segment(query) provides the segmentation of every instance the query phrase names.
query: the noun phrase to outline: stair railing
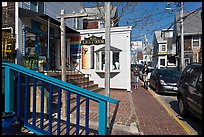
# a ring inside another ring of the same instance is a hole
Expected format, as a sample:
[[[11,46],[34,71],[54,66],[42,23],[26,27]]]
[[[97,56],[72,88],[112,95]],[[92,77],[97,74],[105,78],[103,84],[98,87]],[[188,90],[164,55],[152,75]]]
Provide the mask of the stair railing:
[[[79,131],[81,127],[79,123],[80,123],[80,97],[85,97],[85,133],[87,136],[90,132],[89,123],[90,122],[89,117],[89,102],[90,100],[98,103],[98,110],[99,108],[98,117],[98,135],[103,135],[107,134],[107,101],[114,104],[118,104],[118,100],[113,99],[109,97],[87,90],[66,82],[64,82],[58,79],[51,77],[45,75],[16,64],[8,63],[2,63],[2,69],[5,69],[5,112],[10,112],[15,110],[17,118],[20,122],[23,122],[23,126],[36,134],[45,135],[52,135],[54,130],[52,125],[53,121],[53,98],[54,88],[58,92],[57,109],[57,129],[56,131],[57,135],[60,135],[61,129],[61,94],[62,88],[66,93],[66,126],[66,135],[70,135],[70,127],[71,123],[70,119],[72,111],[70,109],[70,94],[76,94],[76,135],[79,135]],[[40,94],[40,108],[39,117],[40,121],[37,121],[36,116],[37,118],[37,105],[39,105],[37,102],[37,94]],[[45,113],[45,97],[46,93],[48,97],[48,111],[49,112]],[[44,122],[45,116],[48,116],[48,121],[47,128]],[[33,109],[29,108],[29,104],[33,104],[32,108]],[[39,90],[36,88],[40,82]],[[18,76],[14,80],[14,75]],[[37,123],[38,122],[41,124],[37,125]],[[29,122],[30,119],[33,122]],[[30,95],[32,91],[32,96]]]

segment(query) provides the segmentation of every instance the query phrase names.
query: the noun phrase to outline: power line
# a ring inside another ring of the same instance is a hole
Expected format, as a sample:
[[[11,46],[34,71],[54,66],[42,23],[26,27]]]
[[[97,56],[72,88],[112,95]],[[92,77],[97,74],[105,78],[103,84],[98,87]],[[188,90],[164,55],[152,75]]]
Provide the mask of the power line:
[[[167,30],[168,30],[174,25],[180,21],[181,17],[180,16],[177,20],[170,23],[164,26],[159,27],[161,28],[155,29],[147,33],[142,34],[144,35],[148,35],[147,34],[153,33],[153,32],[165,27],[165,26],[170,25]],[[192,12],[182,17],[184,18],[184,19],[194,13],[201,9],[203,9],[201,8],[203,7],[199,8]],[[137,38],[142,36],[143,35],[139,35],[135,36],[136,38],[137,36]],[[190,24],[190,23],[189,22],[189,24]],[[192,24],[191,23],[191,25],[192,25]],[[134,37],[133,37],[133,38],[134,38]]]

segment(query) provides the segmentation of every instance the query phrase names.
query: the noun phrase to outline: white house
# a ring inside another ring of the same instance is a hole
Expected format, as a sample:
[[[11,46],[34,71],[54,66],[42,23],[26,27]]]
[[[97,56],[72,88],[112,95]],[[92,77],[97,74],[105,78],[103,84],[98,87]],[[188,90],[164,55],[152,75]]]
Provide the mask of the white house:
[[[130,53],[130,47],[131,41],[130,43],[132,27],[130,26],[126,26],[124,27],[114,27],[110,29],[110,88],[121,89],[125,89],[128,91],[132,90],[131,89],[131,77],[130,60],[131,60]],[[79,64],[78,69],[84,73],[85,74],[90,74],[90,79],[95,81],[94,82],[99,85],[99,87],[105,88],[105,28],[100,28],[102,29],[96,29],[80,30],[82,50],[82,56],[78,61]]]
[[[153,60],[154,66],[159,68],[161,67],[165,67],[173,64],[170,64],[171,60],[172,60],[170,56],[169,58],[169,55],[175,55],[175,46],[176,45],[172,44],[173,36],[173,29],[167,29],[169,30],[164,29],[161,31],[156,31],[154,32],[153,41]],[[176,65],[174,62],[173,65]]]

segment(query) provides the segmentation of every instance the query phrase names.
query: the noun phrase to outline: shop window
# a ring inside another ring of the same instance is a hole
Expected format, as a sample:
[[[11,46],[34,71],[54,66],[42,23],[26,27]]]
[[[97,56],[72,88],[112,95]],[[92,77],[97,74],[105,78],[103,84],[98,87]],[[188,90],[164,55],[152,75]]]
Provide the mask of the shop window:
[[[113,47],[111,45],[110,52],[110,72],[118,72],[120,69],[120,54],[121,50]],[[105,47],[104,47],[100,49],[96,51],[95,50],[96,56],[96,62],[97,66],[96,67],[96,71],[103,72],[105,71]]]
[[[112,58],[113,58],[112,62],[112,66],[113,68],[111,69],[115,70],[119,70],[119,52],[113,52],[113,54]]]
[[[35,44],[36,46],[35,41],[35,34],[33,33],[27,32],[26,35],[26,56],[34,56],[36,53],[36,51]]]

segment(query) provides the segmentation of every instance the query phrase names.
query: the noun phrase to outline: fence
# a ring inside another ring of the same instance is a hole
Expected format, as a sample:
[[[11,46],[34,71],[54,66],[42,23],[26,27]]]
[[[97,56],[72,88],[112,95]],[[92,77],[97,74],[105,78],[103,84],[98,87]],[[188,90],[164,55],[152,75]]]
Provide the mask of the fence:
[[[67,104],[66,113],[66,134],[69,135],[70,133],[70,113],[71,115],[70,108],[70,94],[76,94],[76,135],[78,135],[80,126],[79,124],[80,118],[80,98],[84,97],[86,102],[85,127],[85,135],[89,134],[89,101],[91,100],[97,102],[99,111],[98,118],[98,134],[101,135],[107,134],[107,102],[114,103],[112,104],[116,104],[119,102],[117,100],[101,95],[79,87],[52,77],[50,77],[34,71],[12,63],[2,63],[2,69],[5,69],[5,112],[16,111],[17,119],[23,122],[23,126],[37,134],[49,135],[53,134],[52,119],[53,121],[53,96],[54,92],[58,92],[57,105],[57,134],[60,135],[61,109],[61,93],[62,89],[66,91]],[[40,112],[39,114],[40,124],[38,127],[36,124],[36,115],[37,117],[36,109],[36,105],[39,105],[36,102],[37,95],[36,90],[39,85],[40,89]],[[48,92],[48,113],[47,116],[44,112],[45,108],[44,104],[45,100],[44,96],[45,94],[45,88]],[[32,106],[32,112],[29,112],[30,108],[29,109],[31,90],[31,86],[33,87],[32,94],[33,94],[32,99],[33,108]],[[48,128],[45,128],[44,124],[44,120],[45,116],[49,117],[48,118]],[[29,122],[29,118],[31,118],[32,122]]]

